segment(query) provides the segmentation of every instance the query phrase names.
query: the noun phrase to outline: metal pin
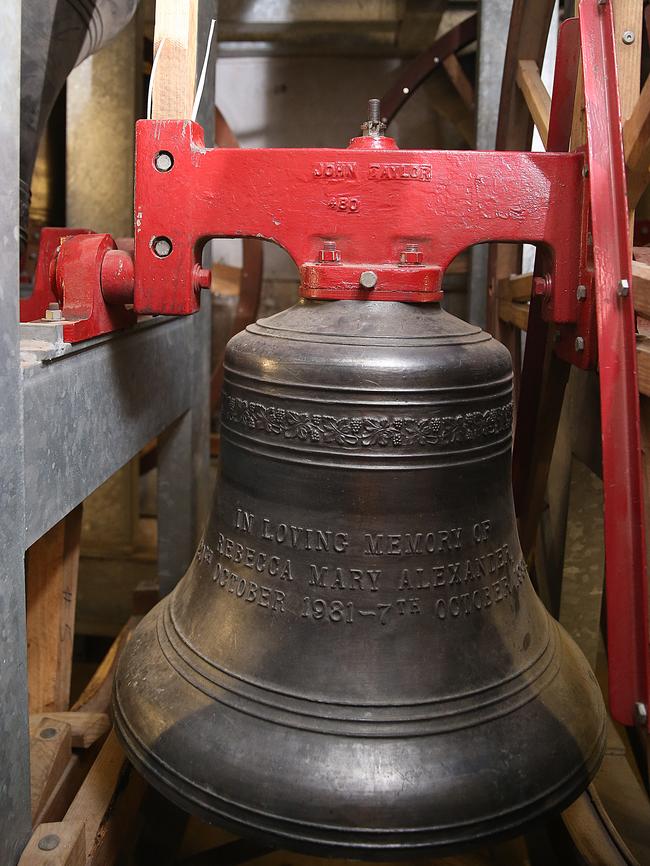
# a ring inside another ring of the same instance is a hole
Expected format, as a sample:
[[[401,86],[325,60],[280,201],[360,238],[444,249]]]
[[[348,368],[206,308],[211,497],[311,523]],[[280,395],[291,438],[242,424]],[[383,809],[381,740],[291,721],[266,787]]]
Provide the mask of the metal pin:
[[[378,279],[377,274],[372,271],[365,271],[361,273],[359,282],[362,287],[366,289],[371,289],[375,287],[377,283]]]

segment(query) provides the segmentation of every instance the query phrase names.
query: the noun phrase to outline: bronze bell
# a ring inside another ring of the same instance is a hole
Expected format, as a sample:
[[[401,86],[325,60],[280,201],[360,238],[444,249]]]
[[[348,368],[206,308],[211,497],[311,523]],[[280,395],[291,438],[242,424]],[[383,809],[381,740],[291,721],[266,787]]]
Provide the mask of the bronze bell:
[[[529,823],[572,802],[593,777],[604,751],[605,715],[599,688],[581,652],[542,606],[531,585],[518,541],[511,490],[512,369],[508,351],[486,333],[444,312],[438,304],[302,300],[290,309],[249,327],[229,342],[226,360],[219,477],[211,519],[192,564],[179,586],[144,619],[123,652],[116,678],[114,701],[116,727],[131,759],[152,784],[189,812],[274,845],[345,857],[385,859],[446,851],[523,830]]]

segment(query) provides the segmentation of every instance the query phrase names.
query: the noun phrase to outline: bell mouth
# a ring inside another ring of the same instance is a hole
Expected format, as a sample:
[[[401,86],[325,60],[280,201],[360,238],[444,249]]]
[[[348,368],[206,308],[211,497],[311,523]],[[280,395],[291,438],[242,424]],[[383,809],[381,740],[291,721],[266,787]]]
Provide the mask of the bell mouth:
[[[282,714],[261,716],[258,705],[207,679],[178,654],[169,640],[171,596],[162,601],[143,621],[122,653],[113,691],[116,730],[132,762],[153,786],[187,812],[268,845],[336,857],[388,860],[456,851],[487,841],[518,834],[548,814],[568,806],[590,782],[598,768],[605,748],[606,720],[602,704],[594,697],[592,672],[562,628],[548,618],[550,637],[544,656],[546,673],[529,679],[514,704],[490,717],[489,709],[444,730],[402,727],[399,733],[389,724],[383,737],[357,723],[342,735],[324,710],[319,729],[306,716]]]

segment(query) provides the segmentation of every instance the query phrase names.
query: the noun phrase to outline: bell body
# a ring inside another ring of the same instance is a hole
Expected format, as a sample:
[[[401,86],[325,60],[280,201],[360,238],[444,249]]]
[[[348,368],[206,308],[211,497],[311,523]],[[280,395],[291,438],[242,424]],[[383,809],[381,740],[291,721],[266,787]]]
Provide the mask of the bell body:
[[[183,581],[142,622],[122,654],[115,685],[115,721],[130,757],[153,785],[190,812],[275,845],[339,856],[384,859],[447,851],[518,831],[536,819],[571,802],[595,775],[604,745],[604,708],[596,682],[581,652],[541,605],[530,583],[517,536],[510,480],[512,403],[510,354],[488,335],[442,311],[438,305],[343,301],[305,302],[250,327],[231,341],[227,350],[219,475],[212,515],[203,540]]]

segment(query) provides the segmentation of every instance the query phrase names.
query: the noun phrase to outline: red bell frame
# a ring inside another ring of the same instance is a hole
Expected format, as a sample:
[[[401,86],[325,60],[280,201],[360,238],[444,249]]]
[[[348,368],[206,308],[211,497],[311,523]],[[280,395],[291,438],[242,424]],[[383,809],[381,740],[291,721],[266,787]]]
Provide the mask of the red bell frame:
[[[558,327],[557,355],[585,369],[599,362],[602,422],[610,708],[615,719],[629,726],[638,721],[638,706],[648,706],[649,686],[646,567],[634,319],[625,181],[611,5],[607,0],[581,0],[579,19],[565,21],[560,32],[547,153],[400,150],[391,138],[355,138],[346,149],[205,149],[202,128],[191,121],[140,121],[136,126],[135,268],[119,267],[108,256],[79,268],[72,254],[56,259],[56,282],[74,291],[69,275],[89,274],[95,300],[132,300],[135,312],[174,315],[196,312],[203,278],[197,277],[202,247],[211,237],[259,237],[283,246],[301,271],[301,295],[311,298],[343,298],[424,302],[440,300],[443,272],[462,250],[487,241],[536,243],[538,251],[515,443],[515,501],[526,487],[517,481],[527,475],[532,457],[529,419],[537,417],[548,322]],[[568,151],[577,71],[582,55],[588,138],[587,154]],[[85,260],[91,253],[87,239],[70,238],[68,251]],[[584,300],[576,295],[579,284],[588,288]],[[49,274],[49,259],[38,271]],[[102,280],[111,286],[102,296]]]

